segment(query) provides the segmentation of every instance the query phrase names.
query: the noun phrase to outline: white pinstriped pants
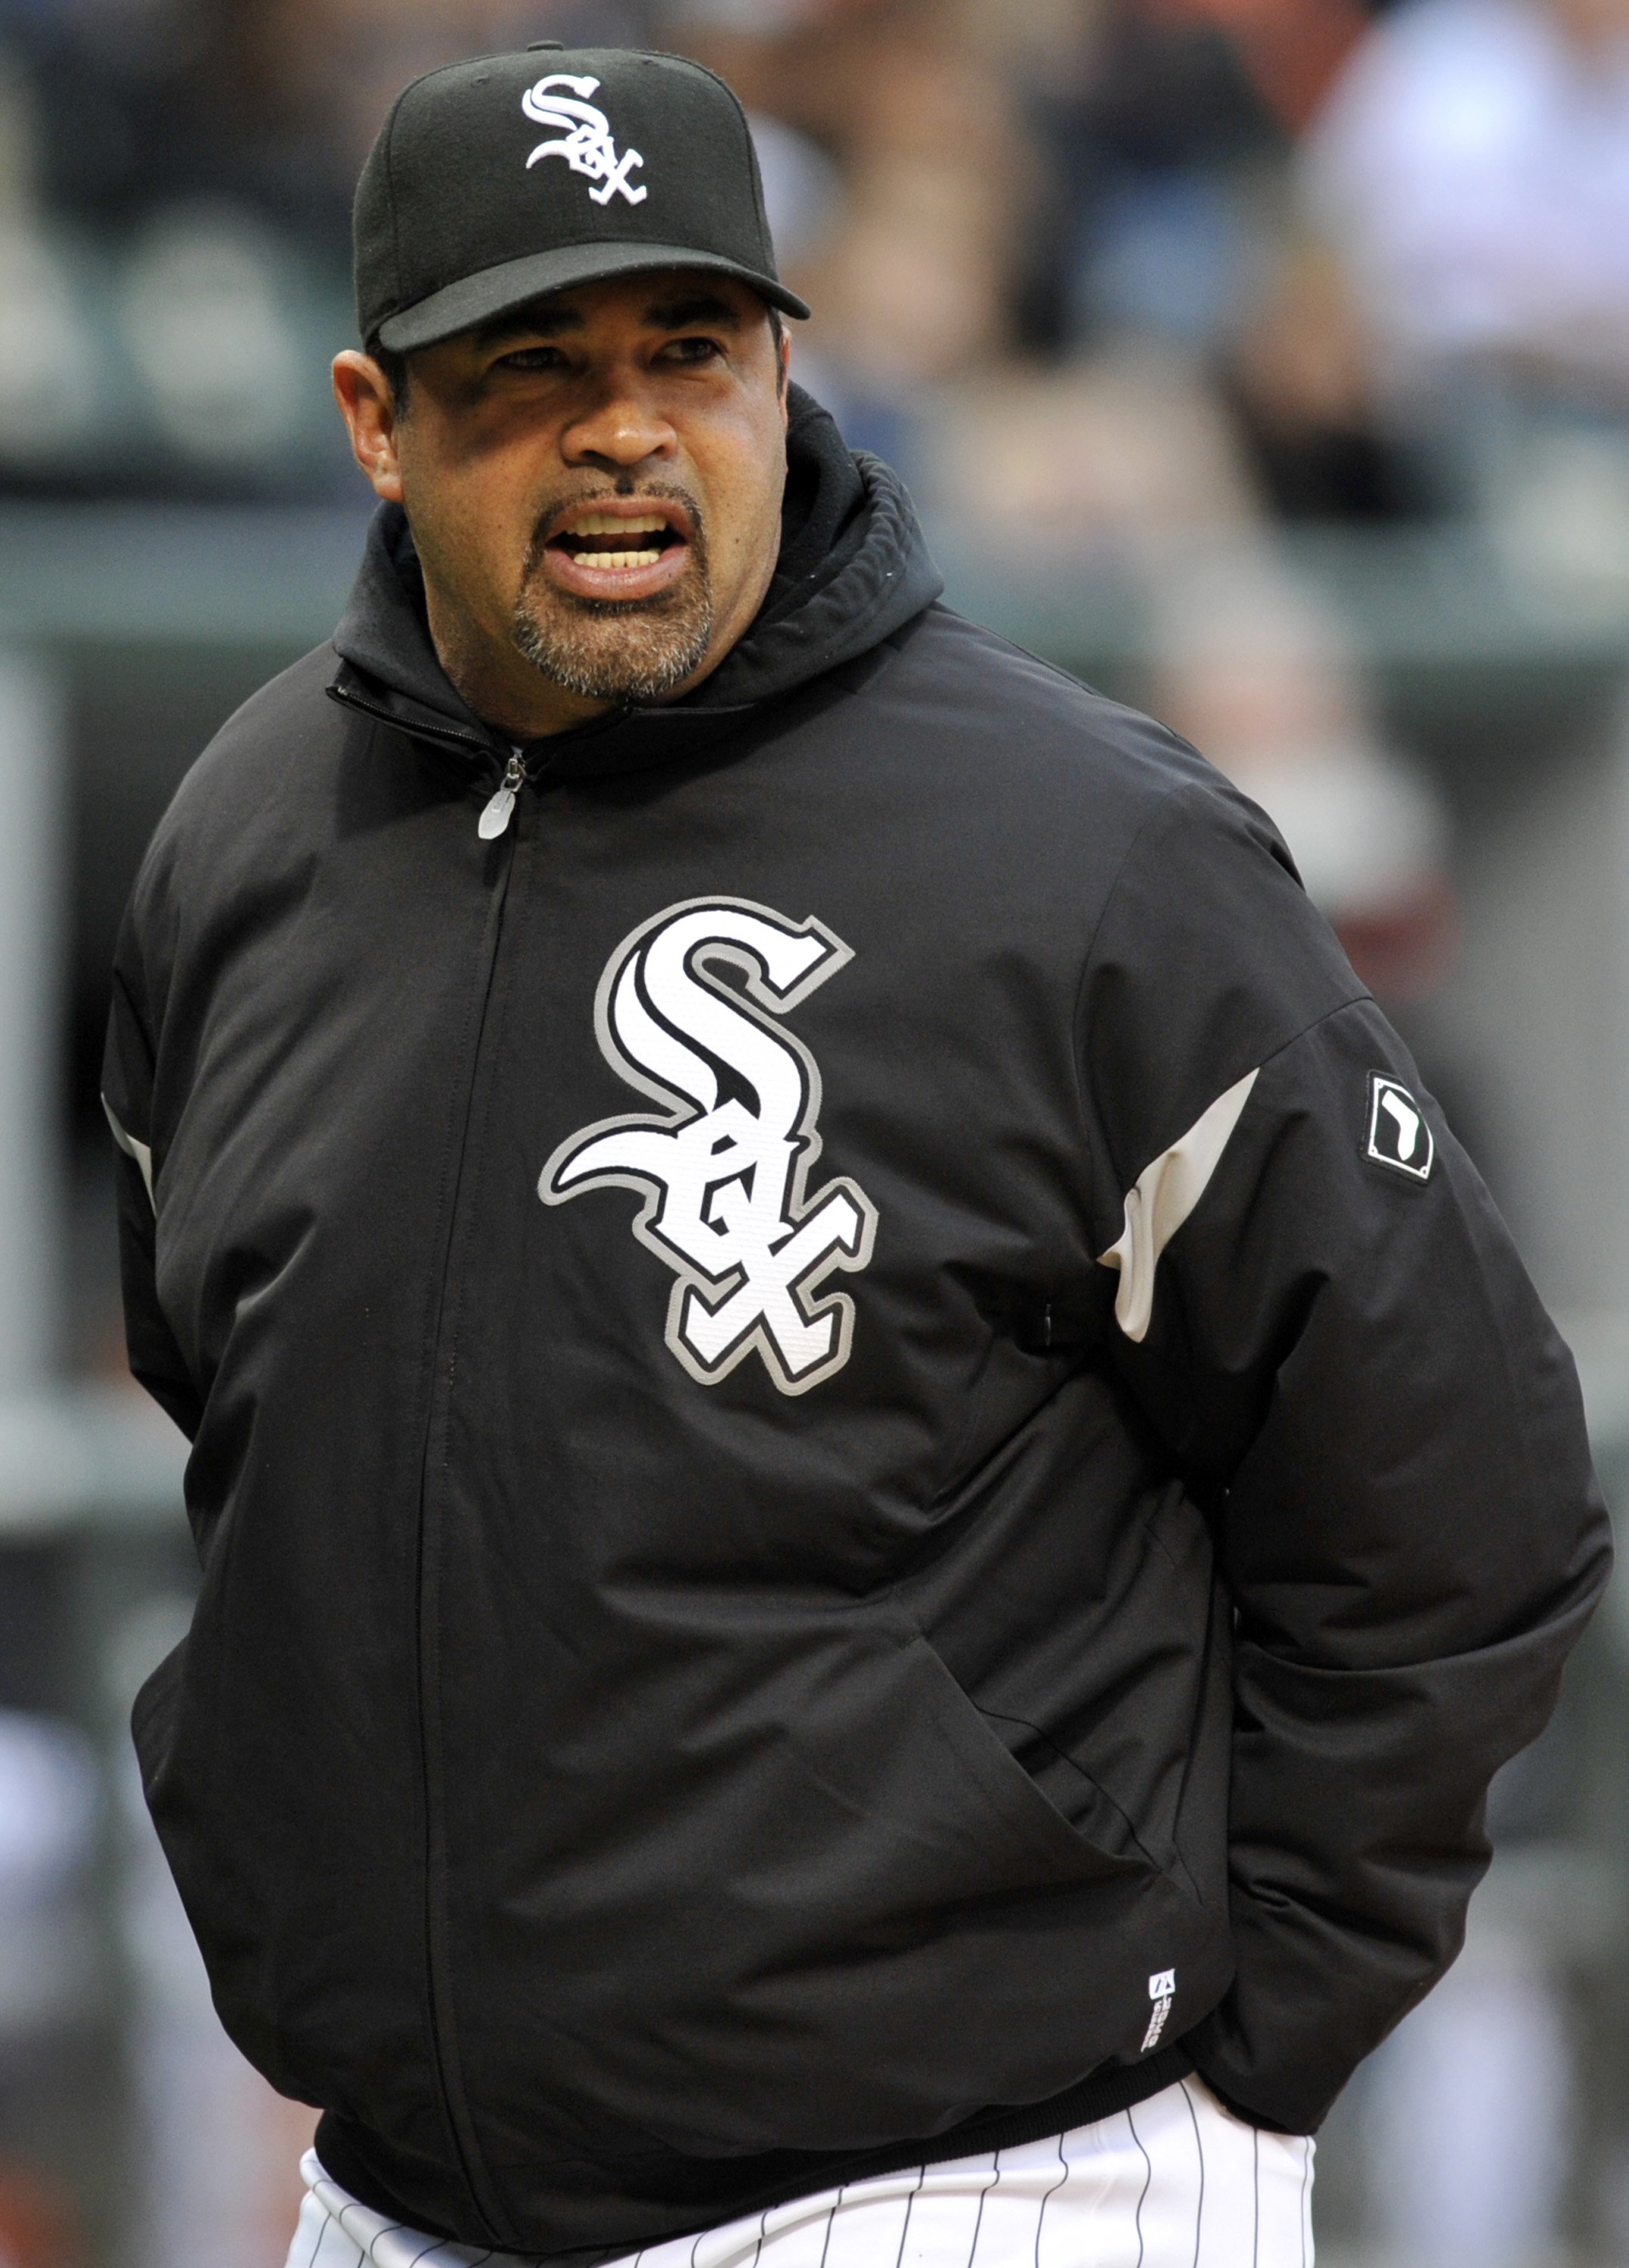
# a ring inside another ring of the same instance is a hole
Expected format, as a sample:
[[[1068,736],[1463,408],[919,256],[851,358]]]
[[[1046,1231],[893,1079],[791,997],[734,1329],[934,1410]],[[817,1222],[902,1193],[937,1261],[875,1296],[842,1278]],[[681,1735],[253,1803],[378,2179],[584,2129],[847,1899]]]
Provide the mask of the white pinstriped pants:
[[[869,2179],[784,2204],[709,2231],[647,2247],[613,2268],[1313,2268],[1310,2203],[1314,2142],[1258,2131],[1231,2117],[1197,2077],[1178,2082],[1131,2109],[1043,2140]],[[309,2189],[285,2268],[524,2268],[513,2256],[439,2241],[402,2228],[348,2197],[309,2152],[301,2167]]]

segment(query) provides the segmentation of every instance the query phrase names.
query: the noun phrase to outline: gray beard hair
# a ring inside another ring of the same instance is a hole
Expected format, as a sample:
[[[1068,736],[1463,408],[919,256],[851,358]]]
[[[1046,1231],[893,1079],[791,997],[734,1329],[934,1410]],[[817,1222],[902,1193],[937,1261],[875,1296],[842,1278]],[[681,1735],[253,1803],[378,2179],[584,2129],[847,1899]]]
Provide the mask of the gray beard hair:
[[[672,693],[701,666],[712,640],[714,612],[706,547],[698,513],[691,505],[691,566],[680,583],[650,600],[586,600],[555,590],[541,578],[541,545],[534,544],[511,629],[513,643],[526,659],[551,681],[579,697],[627,707],[657,701]]]

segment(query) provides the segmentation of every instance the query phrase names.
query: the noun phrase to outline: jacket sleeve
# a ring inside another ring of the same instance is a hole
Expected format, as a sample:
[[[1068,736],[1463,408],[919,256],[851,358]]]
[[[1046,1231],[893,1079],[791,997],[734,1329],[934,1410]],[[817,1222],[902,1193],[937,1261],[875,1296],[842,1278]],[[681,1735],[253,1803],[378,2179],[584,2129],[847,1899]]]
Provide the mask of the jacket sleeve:
[[[157,1287],[158,1217],[162,1197],[161,1160],[155,1158],[152,1114],[154,1046],[142,1006],[141,965],[128,916],[117,957],[103,1072],[102,1101],[120,1156],[118,1199],[121,1266],[128,1353],[132,1373],[188,1437],[195,1440],[202,1418],[202,1404],[160,1305]]]
[[[1493,1205],[1392,1030],[1360,990],[1260,814],[1221,789],[1183,792],[1128,863],[1095,948],[1082,998],[1087,1106],[1102,1202],[1102,1259],[1120,1271],[1111,1358],[1212,1523],[1234,1616],[1235,1684],[1228,1858],[1236,1982],[1185,2043],[1216,2094],[1249,2120],[1296,2133],[1315,2130],[1354,2068],[1441,1974],[1460,1947],[1467,1902],[1487,1862],[1484,1797],[1494,1770],[1537,1735],[1555,1703],[1562,1666],[1607,1578],[1611,1550],[1571,1359],[1538,1302]]]

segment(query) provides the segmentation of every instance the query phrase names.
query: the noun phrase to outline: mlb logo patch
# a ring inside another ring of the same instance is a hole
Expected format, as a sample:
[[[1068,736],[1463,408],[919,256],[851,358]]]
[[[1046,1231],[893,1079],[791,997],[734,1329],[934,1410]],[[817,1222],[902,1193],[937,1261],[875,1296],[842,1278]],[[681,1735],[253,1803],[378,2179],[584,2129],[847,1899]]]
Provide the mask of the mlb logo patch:
[[[1434,1162],[1434,1141],[1417,1100],[1403,1084],[1389,1076],[1373,1071],[1369,1077],[1367,1125],[1365,1153],[1371,1160],[1421,1182],[1429,1179]]]

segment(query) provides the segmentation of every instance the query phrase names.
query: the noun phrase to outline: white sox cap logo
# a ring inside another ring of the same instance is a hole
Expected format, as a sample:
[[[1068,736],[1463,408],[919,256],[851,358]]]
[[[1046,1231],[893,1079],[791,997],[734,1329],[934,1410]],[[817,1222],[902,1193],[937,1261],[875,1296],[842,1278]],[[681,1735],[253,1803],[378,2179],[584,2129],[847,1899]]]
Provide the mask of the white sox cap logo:
[[[851,949],[813,917],[800,923],[745,900],[690,901],[663,911],[635,931],[614,953],[597,988],[596,1028],[602,1054],[624,1081],[667,1107],[664,1114],[607,1119],[570,1138],[551,1156],[538,1186],[543,1203],[557,1206],[590,1189],[625,1187],[646,1196],[633,1233],[676,1272],[665,1331],[669,1350],[697,1381],[716,1384],[756,1349],[781,1393],[800,1395],[840,1370],[850,1359],[855,1303],[844,1293],[814,1294],[830,1272],[862,1270],[871,1259],[879,1215],[854,1182],[838,1177],[809,1194],[807,1179],[820,1153],[820,1071],[808,1050],[776,1024],[852,959]],[[720,962],[741,972],[741,990],[709,973]],[[734,1091],[723,1100],[719,1065],[732,1074]]]
[[[603,206],[619,191],[630,204],[641,203],[649,194],[645,186],[630,187],[629,173],[645,163],[639,151],[630,149],[619,156],[606,114],[587,100],[601,84],[598,78],[557,73],[542,77],[522,98],[523,111],[534,122],[560,129],[560,137],[540,144],[527,158],[527,170],[547,157],[562,157],[574,172],[602,185],[589,191],[593,201]],[[549,92],[557,87],[568,88],[578,99]]]

